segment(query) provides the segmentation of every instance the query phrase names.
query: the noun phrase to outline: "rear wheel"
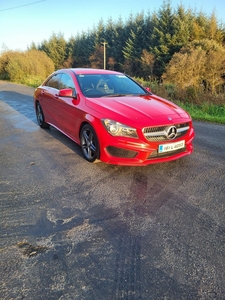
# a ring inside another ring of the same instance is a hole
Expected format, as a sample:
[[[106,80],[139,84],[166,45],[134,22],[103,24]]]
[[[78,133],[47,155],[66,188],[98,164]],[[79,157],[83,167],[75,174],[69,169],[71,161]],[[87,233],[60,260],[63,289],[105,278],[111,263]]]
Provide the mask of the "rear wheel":
[[[37,102],[36,105],[36,114],[38,125],[42,128],[49,128],[49,124],[46,123],[45,120],[43,111],[41,106],[39,102]]]
[[[81,149],[84,156],[86,160],[92,163],[99,159],[99,144],[97,136],[93,128],[88,124],[87,124],[83,126],[80,133],[80,139]]]

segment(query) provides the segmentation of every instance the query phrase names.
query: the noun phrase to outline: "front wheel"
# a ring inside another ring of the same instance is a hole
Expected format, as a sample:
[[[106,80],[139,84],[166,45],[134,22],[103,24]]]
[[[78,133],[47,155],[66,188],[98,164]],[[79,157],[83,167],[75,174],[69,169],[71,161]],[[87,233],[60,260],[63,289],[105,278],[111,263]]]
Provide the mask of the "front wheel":
[[[41,106],[39,102],[37,102],[36,105],[36,114],[38,125],[42,128],[49,128],[49,124],[46,123],[45,120],[43,111]]]
[[[80,139],[81,149],[84,156],[86,160],[92,163],[99,159],[99,144],[97,136],[93,128],[88,124],[87,124],[83,126],[80,133]]]

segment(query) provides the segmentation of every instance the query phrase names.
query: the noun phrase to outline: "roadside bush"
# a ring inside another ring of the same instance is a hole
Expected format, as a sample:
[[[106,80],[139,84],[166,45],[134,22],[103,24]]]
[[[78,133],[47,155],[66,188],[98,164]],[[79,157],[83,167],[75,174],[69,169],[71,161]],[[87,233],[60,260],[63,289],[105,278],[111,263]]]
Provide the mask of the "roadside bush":
[[[0,57],[0,78],[4,80],[8,80],[14,82],[35,86],[39,85],[48,75],[54,71],[54,65],[52,61],[44,52],[36,50],[30,50],[26,52],[10,51],[3,53]]]
[[[174,102],[179,101],[183,102],[184,103],[196,105],[201,105],[202,103],[206,103],[214,105],[221,106],[225,105],[225,93],[223,92],[222,92],[218,94],[213,94],[209,91],[205,91],[203,87],[201,86],[197,88],[198,87],[188,87],[185,89],[179,89],[176,85],[172,84],[159,84],[156,82],[144,82],[143,86],[148,87],[150,87],[152,92],[160,96],[160,97],[168,99]]]
[[[10,80],[10,74],[9,74],[7,69],[9,62],[15,58],[17,54],[17,52],[13,51],[8,51],[1,54],[0,59],[0,78],[4,80]]]

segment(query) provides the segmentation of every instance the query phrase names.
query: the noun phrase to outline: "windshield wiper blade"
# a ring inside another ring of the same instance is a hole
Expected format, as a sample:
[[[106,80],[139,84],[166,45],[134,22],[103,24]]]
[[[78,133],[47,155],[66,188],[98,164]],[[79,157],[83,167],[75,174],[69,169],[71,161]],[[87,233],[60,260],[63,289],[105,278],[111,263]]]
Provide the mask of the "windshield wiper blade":
[[[136,94],[130,93],[132,94],[106,94],[101,96],[104,97],[132,97],[141,96],[145,96],[149,94]]]
[[[102,97],[122,97],[127,95],[125,94],[104,94],[106,95],[102,95]]]

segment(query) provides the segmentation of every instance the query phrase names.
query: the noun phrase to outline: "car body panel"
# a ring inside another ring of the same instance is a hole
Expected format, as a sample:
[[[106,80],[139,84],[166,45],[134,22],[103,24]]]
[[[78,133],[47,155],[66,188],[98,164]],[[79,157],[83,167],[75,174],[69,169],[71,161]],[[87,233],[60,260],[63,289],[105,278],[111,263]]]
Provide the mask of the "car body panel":
[[[97,99],[86,99],[86,105],[96,111],[100,111],[106,115],[110,113],[112,118],[114,114],[116,118],[124,119],[125,124],[136,126],[149,126],[152,122],[153,126],[159,124],[164,121],[170,117],[174,120],[175,119],[189,119],[189,116],[176,106],[167,103],[167,101],[157,100],[150,96],[144,97],[140,96],[138,97],[133,96],[129,97],[109,98],[111,97],[104,98],[104,97]]]

